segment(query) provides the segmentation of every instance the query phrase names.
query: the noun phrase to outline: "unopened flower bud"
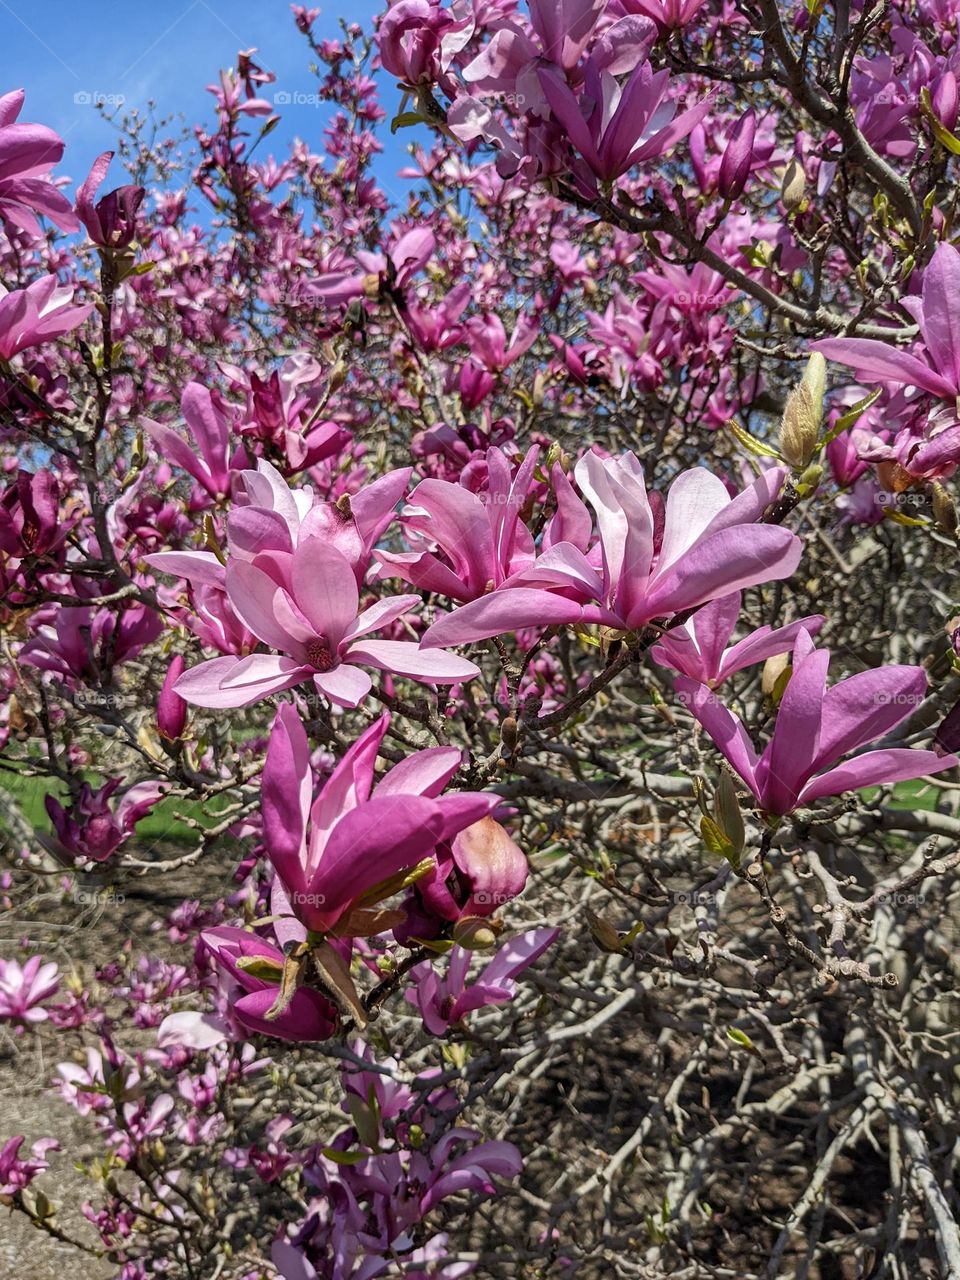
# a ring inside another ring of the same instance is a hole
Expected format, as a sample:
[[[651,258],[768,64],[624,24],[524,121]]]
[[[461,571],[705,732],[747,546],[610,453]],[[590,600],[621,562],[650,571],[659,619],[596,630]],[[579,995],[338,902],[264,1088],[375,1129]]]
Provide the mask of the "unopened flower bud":
[[[720,195],[726,200],[735,199],[742,193],[750,174],[753,161],[753,149],[756,133],[756,116],[751,108],[741,118],[733,130],[722,157],[719,171],[718,184]]]
[[[944,487],[938,483],[934,483],[932,487],[932,511],[935,523],[942,532],[951,536],[956,535],[958,528],[958,515],[956,505],[953,499]]]
[[[454,926],[452,934],[453,940],[460,946],[466,950],[488,950],[495,946],[499,930],[486,918],[471,916],[464,916],[459,919]]]
[[[174,685],[184,671],[185,661],[182,655],[176,654],[172,660],[162,686],[157,705],[157,727],[161,736],[168,741],[177,741],[182,737],[187,721],[187,704],[183,698],[174,691]]]
[[[794,211],[801,203],[804,197],[806,182],[803,165],[795,156],[788,164],[784,172],[781,189],[781,201],[788,212]]]
[[[810,463],[818,438],[823,416],[823,402],[826,384],[826,361],[820,353],[813,353],[810,357],[805,373],[799,385],[790,393],[784,410],[779,439],[781,452],[785,460],[798,471],[806,468]]]

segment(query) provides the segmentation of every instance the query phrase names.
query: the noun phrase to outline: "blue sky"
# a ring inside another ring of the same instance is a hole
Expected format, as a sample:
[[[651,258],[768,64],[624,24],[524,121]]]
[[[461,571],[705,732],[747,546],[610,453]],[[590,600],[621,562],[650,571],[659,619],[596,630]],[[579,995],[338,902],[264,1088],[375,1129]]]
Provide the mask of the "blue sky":
[[[280,89],[291,93],[292,105],[281,107],[282,122],[259,151],[282,154],[285,142],[298,135],[319,151],[325,112],[297,101],[296,94],[309,95],[315,86],[308,69],[309,49],[295,27],[287,0],[92,0],[0,0],[0,87],[4,90],[23,87],[28,94],[21,118],[50,125],[64,137],[68,149],[56,172],[81,182],[96,154],[111,147],[116,134],[84,96],[123,96],[125,108],[145,108],[149,99],[157,101],[159,113],[183,112],[189,122],[213,123],[213,99],[205,90],[222,66],[234,65],[238,49],[258,48],[260,64],[276,72],[277,84],[267,87],[267,96]],[[377,177],[394,201],[400,201],[406,184],[394,176],[408,158],[406,148],[417,131],[405,130],[392,139],[386,126],[379,135],[386,149],[376,165]],[[337,37],[339,14],[364,24],[386,4],[380,0],[330,0],[314,26],[319,36]],[[392,116],[401,97],[392,78],[383,76],[381,101]],[[109,179],[124,180],[116,163]]]

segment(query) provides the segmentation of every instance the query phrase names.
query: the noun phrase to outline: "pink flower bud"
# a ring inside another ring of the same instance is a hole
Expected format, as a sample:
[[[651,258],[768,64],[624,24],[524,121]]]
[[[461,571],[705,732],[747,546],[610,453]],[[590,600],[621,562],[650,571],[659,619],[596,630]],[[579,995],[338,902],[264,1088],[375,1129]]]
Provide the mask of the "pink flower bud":
[[[161,736],[169,741],[176,741],[181,738],[186,725],[187,715],[187,704],[181,696],[175,692],[174,685],[184,671],[185,661],[182,655],[176,654],[172,660],[162,686],[157,706],[157,726]]]
[[[469,898],[463,907],[462,914],[483,917],[492,915],[521,892],[526,882],[528,870],[525,856],[501,825],[487,816],[460,832],[452,842],[453,859],[459,872],[469,889]]]
[[[752,109],[746,112],[737,123],[725,148],[720,167],[718,185],[721,196],[728,200],[737,198],[743,191],[750,174],[753,160],[753,149],[756,133],[756,118]]]
[[[960,100],[956,76],[953,72],[948,70],[939,79],[931,95],[931,107],[936,117],[946,129],[953,130],[957,123]]]

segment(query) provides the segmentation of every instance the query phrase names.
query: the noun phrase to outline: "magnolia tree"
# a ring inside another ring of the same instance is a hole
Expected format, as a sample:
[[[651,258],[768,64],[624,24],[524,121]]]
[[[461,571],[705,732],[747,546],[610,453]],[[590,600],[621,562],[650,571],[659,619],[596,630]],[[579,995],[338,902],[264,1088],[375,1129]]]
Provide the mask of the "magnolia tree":
[[[375,1277],[960,1277],[955,925],[960,828],[960,614],[953,475],[960,460],[960,253],[956,247],[960,6],[949,0],[607,0],[397,0],[373,26],[322,39],[316,10],[292,9],[314,80],[284,86],[247,51],[211,85],[211,116],[182,138],[162,118],[117,116],[117,143],[67,195],[64,144],[15,85],[0,100],[0,778],[4,857],[0,1029],[7,1097],[45,1091],[28,1118],[4,1108],[0,1184],[12,1241],[96,1280],[371,1280]],[[325,107],[315,134],[274,155],[270,134],[304,83]],[[402,203],[390,202],[371,169],[385,130],[414,140]]]

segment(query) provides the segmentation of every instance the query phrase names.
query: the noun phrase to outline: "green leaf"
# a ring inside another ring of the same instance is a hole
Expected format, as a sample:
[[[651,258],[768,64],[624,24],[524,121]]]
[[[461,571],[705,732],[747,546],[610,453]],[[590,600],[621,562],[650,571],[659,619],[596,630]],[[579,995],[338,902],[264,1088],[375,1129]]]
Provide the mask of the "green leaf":
[[[705,814],[701,819],[700,826],[701,835],[707,848],[711,853],[723,857],[732,863],[739,860],[739,856],[730,840],[715,820]]]
[[[775,459],[779,461],[783,461],[778,451],[770,446],[758,440],[745,429],[732,419],[725,424],[740,444],[755,456]]]
[[[859,418],[878,398],[882,392],[882,388],[878,387],[858,402],[839,418],[832,428],[825,435],[818,448],[819,452],[845,430],[856,422]]]
[[[418,124],[429,124],[430,122],[427,117],[416,111],[408,111],[398,114],[391,122],[391,134],[396,134],[400,129],[414,126]]]
[[[729,1027],[726,1033],[729,1040],[734,1043],[754,1053],[758,1052],[755,1046],[747,1034],[735,1027]]]

